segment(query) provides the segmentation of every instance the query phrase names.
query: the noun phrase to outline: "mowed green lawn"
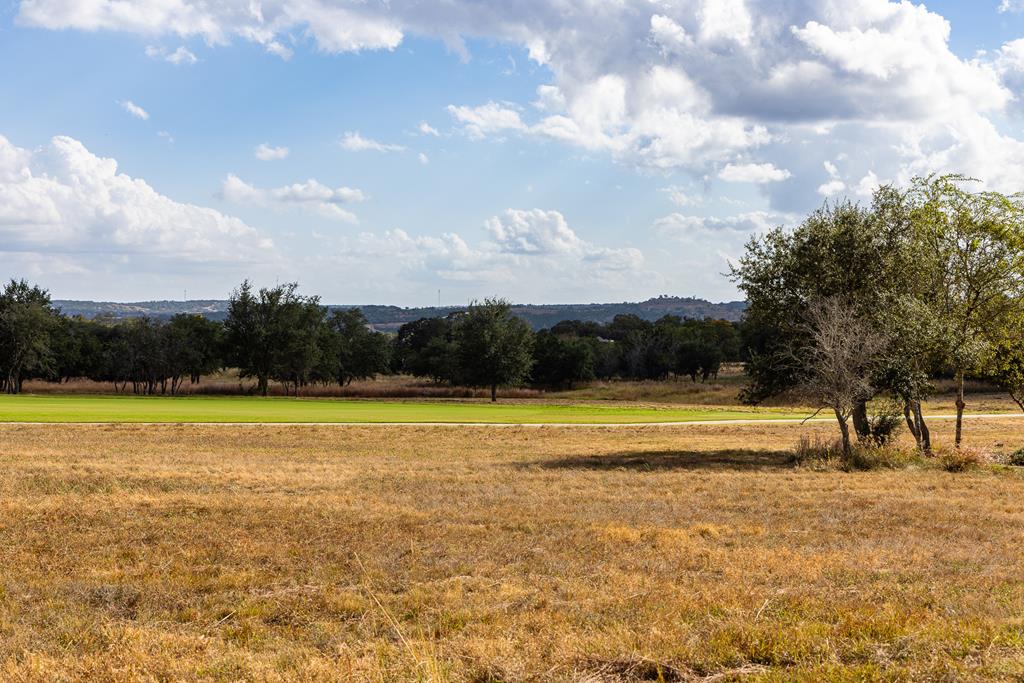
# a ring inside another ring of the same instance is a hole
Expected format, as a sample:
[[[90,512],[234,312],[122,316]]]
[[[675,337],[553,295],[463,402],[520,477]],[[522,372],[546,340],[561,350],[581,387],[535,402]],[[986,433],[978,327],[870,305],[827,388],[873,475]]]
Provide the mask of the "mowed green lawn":
[[[375,423],[498,423],[521,424],[570,423],[646,423],[742,419],[795,418],[807,415],[782,410],[702,407],[696,408],[657,408],[614,405],[480,402],[446,401],[390,401],[239,397],[164,397],[65,395],[2,395],[0,399],[0,422],[150,422],[183,423],[190,422],[291,423],[342,422]]]

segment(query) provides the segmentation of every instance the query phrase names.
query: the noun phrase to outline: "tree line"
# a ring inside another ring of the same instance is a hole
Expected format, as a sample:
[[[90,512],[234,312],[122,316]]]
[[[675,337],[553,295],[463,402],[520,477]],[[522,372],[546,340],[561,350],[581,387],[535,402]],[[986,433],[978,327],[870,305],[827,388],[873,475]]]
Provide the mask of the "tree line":
[[[836,418],[845,453],[849,455],[853,436],[865,444],[884,443],[903,422],[923,451],[931,452],[930,432],[920,405],[933,391],[936,377],[952,377],[956,390],[956,447],[961,446],[967,376],[999,382],[1019,403],[1024,399],[1024,198],[975,189],[973,180],[955,174],[914,179],[908,188],[878,187],[868,207],[848,202],[828,203],[805,219],[795,230],[776,229],[751,240],[731,275],[748,299],[744,322],[750,382],[743,398],[754,404],[771,397],[792,394],[830,411]]]
[[[381,374],[404,373],[441,383],[489,388],[495,400],[498,387],[530,386],[561,389],[598,378],[662,379],[674,374],[702,382],[717,375],[721,363],[741,359],[741,340],[737,325],[723,320],[685,320],[669,315],[653,323],[631,314],[619,315],[606,324],[568,320],[535,334],[501,299],[488,299],[441,318],[425,318],[403,325],[396,335],[374,332],[359,309],[330,310],[315,296],[301,295],[295,283],[257,289],[247,280],[231,294],[227,316],[222,323],[191,314],[178,314],[166,321],[144,317],[120,321],[61,316],[45,290],[22,281],[10,281],[0,295],[0,390],[19,394],[26,378],[60,382],[81,378],[113,383],[116,390],[145,394],[177,394],[185,384],[225,368],[236,368],[241,378],[254,380],[256,393],[268,395],[271,383],[279,383],[289,395],[298,395],[303,387],[319,384],[344,385]]]

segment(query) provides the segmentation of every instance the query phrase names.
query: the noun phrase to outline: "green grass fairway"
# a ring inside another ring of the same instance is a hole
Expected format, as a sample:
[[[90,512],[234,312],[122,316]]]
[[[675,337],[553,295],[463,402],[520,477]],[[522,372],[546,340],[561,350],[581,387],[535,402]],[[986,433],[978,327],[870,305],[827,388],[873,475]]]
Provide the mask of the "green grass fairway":
[[[41,395],[4,396],[0,396],[0,422],[155,422],[176,423],[243,422],[300,423],[333,422],[385,423],[400,422],[429,423],[514,423],[533,424],[556,423],[654,423],[663,422],[803,417],[807,415],[776,410],[729,408],[671,408],[523,403],[391,401],[238,397],[159,397],[68,395],[59,396]]]

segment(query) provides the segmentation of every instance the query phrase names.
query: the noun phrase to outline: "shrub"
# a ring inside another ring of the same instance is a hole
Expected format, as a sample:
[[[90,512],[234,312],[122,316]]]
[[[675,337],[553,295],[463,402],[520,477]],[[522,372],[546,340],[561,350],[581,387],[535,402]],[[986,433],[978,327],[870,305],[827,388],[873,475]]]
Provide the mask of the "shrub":
[[[860,443],[854,444],[849,457],[844,456],[841,443],[837,440],[829,440],[816,435],[812,437],[803,434],[794,449],[793,461],[796,465],[810,467],[814,469],[840,469],[846,471],[884,469],[901,469],[920,461],[920,455],[915,451],[902,449],[890,446],[876,446]]]
[[[843,458],[841,443],[837,440],[830,440],[817,435],[812,436],[802,435],[794,449],[793,462],[798,466],[820,466],[839,463]]]
[[[917,451],[904,449],[889,445],[867,446],[858,443],[852,450],[850,458],[845,462],[846,470],[903,469],[920,461],[920,456]]]
[[[936,454],[938,463],[942,469],[948,472],[963,472],[974,468],[990,460],[984,452],[977,449],[966,447],[962,447],[958,449],[951,449],[945,448],[941,450]]]
[[[887,446],[894,441],[904,423],[902,405],[892,399],[888,399],[880,402],[875,408],[875,412],[869,419],[870,438],[876,446],[881,447]]]
[[[1011,454],[1008,459],[1008,464],[1015,466],[1024,466],[1024,448],[1021,448]]]

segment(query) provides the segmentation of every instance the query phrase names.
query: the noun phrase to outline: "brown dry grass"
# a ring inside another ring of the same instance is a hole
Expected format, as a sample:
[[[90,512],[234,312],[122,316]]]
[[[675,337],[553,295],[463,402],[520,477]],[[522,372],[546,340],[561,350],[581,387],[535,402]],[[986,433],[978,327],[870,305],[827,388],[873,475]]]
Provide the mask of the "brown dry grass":
[[[0,433],[0,680],[362,680],[509,681],[532,680],[977,680],[1024,678],[1024,481],[1015,470],[983,468],[955,475],[935,468],[848,473],[793,469],[787,452],[803,431],[831,434],[830,426],[757,425],[657,428],[144,427],[7,426]],[[1024,440],[1024,424],[978,420],[968,425],[967,438],[975,446],[1010,451]],[[951,424],[934,425],[946,440]]]

